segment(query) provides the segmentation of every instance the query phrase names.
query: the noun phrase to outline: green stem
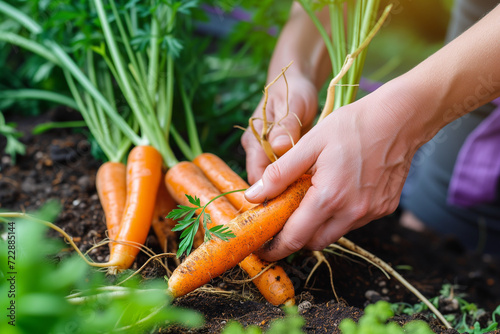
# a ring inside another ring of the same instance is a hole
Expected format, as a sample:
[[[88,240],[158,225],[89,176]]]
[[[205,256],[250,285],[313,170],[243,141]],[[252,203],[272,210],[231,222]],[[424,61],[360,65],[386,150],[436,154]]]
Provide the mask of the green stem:
[[[103,4],[101,0],[94,0],[100,23],[102,27],[105,39],[111,55],[111,58],[115,66],[118,76],[122,83],[124,90],[124,95],[128,102],[135,116],[138,120],[146,136],[155,147],[158,147],[158,144],[153,136],[151,136],[151,131],[145,130],[150,127],[147,121],[147,117],[141,109],[135,93],[131,85],[130,80],[122,60],[120,52],[116,44],[115,38],[108,21],[108,18],[105,12]]]
[[[174,63],[172,55],[167,55],[166,78],[167,79],[166,84],[166,104],[165,108],[160,117],[160,122],[163,122],[162,126],[164,130],[165,137],[168,138],[169,132],[171,126],[171,122],[173,111],[174,89]]]
[[[153,102],[155,100],[157,85],[159,70],[158,71],[159,59],[159,50],[160,52],[159,43],[159,38],[160,30],[157,17],[153,12],[151,23],[151,30],[152,34],[150,42],[149,59],[149,65],[147,79],[148,77],[147,85],[147,89],[148,95]]]
[[[311,8],[309,2],[305,0],[298,0],[298,1],[309,16],[318,30],[325,43],[330,59],[332,63],[332,68],[336,67],[334,59],[335,59],[335,51],[333,45],[330,40],[330,38],[324,27],[314,12]]]
[[[55,43],[51,41],[47,41],[47,43],[53,51],[55,55],[66,70],[68,70],[90,95],[102,106],[104,110],[117,127],[118,126],[123,133],[136,145],[141,145],[143,142],[141,138],[137,135],[117,112],[109,103],[100,92],[81,71],[71,58]]]
[[[179,85],[179,88],[185,111],[187,131],[188,131],[188,135],[192,152],[195,157],[203,153],[202,151],[198,135],[195,122],[194,116],[191,105],[191,101],[188,98],[185,90],[181,82]]]
[[[226,195],[233,193],[246,191],[248,189],[237,189],[239,190],[234,190],[226,192],[223,193],[213,198],[203,206],[202,210],[198,216],[197,217],[198,221],[202,215],[204,218],[206,209],[208,206],[209,205],[216,200]],[[202,223],[205,231],[209,231],[209,230],[206,223],[207,219],[203,219]],[[209,214],[205,214],[209,217],[210,217]],[[229,229],[228,233],[232,233],[231,232]]]
[[[112,149],[108,147],[108,143],[101,137],[99,129],[93,122],[76,86],[73,78],[68,70],[64,69],[63,71],[66,81],[71,92],[85,121],[93,136],[95,137],[104,153],[109,161],[117,161]]]
[[[12,18],[18,22],[32,33],[37,34],[41,33],[43,30],[41,26],[24,13],[12,6],[2,1],[0,4],[0,12],[2,12],[6,15]]]
[[[58,104],[65,105],[73,109],[78,110],[79,108],[74,99],[68,96],[64,95],[54,92],[44,90],[34,89],[20,89],[16,90],[5,90],[0,92],[0,99],[30,99],[43,100],[53,102]]]
[[[113,138],[110,133],[107,119],[103,111],[101,106],[99,104],[95,104],[95,110],[97,119],[97,123],[100,128],[104,138],[107,140],[113,141]],[[89,49],[87,52],[87,58],[86,56],[87,64],[87,71],[91,82],[95,87],[99,87],[97,83],[97,79],[95,71],[93,52]],[[88,103],[94,108],[94,103],[90,100]],[[116,142],[111,144],[117,144]]]
[[[172,125],[170,129],[170,133],[172,136],[178,147],[181,151],[187,160],[192,161],[196,157],[191,150],[191,149],[187,143],[177,131],[173,125]]]
[[[163,157],[166,164],[169,165],[178,163],[163,137],[163,133],[160,128],[156,117],[150,112],[149,114],[141,108],[142,104],[139,104],[138,98],[133,88],[124,64],[113,33],[109,24],[103,5],[102,0],[94,0],[98,15],[108,47],[118,75],[122,82],[124,90],[124,95],[140,125],[142,134],[146,136],[151,144],[158,150]],[[139,87],[143,87],[141,84]]]
[[[32,134],[37,135],[43,133],[52,129],[61,128],[69,128],[86,127],[87,123],[84,121],[68,121],[64,122],[51,122],[43,123],[38,125],[32,130]]]
[[[141,73],[138,62],[137,63],[136,55],[133,51],[130,45],[129,39],[115,4],[114,0],[110,1],[112,12],[116,19],[116,23],[120,34],[120,38],[122,39],[122,43],[124,46],[132,67],[139,73]],[[144,76],[139,75],[138,85],[145,85]],[[125,21],[127,21],[127,15],[125,15]]]
[[[141,80],[144,84],[147,81],[146,76],[146,68],[143,53],[135,52],[135,54],[137,61],[138,71],[140,74]],[[134,17],[136,16],[136,11],[135,7],[133,7],[129,10],[131,11],[131,15],[125,15],[124,19],[125,23],[126,26],[130,36],[134,36],[135,34],[136,29],[136,25],[131,23],[131,16]]]
[[[5,31],[0,31],[0,40],[20,47],[36,54],[40,56],[57,65],[60,65],[59,61],[53,54],[53,53],[42,45],[34,41],[28,39],[17,34]]]

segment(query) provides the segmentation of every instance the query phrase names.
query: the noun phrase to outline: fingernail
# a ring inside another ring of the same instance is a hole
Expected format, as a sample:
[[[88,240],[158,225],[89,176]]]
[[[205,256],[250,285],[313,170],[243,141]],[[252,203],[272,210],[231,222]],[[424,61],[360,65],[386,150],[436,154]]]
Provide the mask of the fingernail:
[[[273,140],[271,144],[274,147],[284,146],[287,145],[291,145],[291,140],[289,136],[285,135],[280,135]]]
[[[259,181],[258,181],[245,191],[245,196],[248,198],[254,198],[260,194],[262,192],[263,188],[263,183],[261,178]]]

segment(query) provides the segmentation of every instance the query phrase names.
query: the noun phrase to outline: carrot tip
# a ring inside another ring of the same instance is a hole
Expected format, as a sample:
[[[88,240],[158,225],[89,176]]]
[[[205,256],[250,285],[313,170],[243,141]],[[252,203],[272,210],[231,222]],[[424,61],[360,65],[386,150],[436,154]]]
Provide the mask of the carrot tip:
[[[291,306],[295,305],[295,298],[293,297],[284,302],[284,305],[287,306]]]

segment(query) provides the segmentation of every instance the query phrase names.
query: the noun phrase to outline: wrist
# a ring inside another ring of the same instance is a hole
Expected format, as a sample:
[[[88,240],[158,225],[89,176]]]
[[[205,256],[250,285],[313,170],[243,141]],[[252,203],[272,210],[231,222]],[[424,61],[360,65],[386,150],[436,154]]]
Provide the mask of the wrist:
[[[417,148],[432,139],[443,126],[460,116],[442,112],[445,103],[444,98],[447,94],[445,90],[446,86],[437,84],[435,85],[429,81],[425,80],[415,81],[415,75],[408,73],[388,82],[375,92],[367,96],[370,100],[369,105],[374,105],[381,106],[381,108],[377,108],[374,117],[383,118],[382,126],[387,128],[386,130],[397,135],[400,141],[405,145]]]

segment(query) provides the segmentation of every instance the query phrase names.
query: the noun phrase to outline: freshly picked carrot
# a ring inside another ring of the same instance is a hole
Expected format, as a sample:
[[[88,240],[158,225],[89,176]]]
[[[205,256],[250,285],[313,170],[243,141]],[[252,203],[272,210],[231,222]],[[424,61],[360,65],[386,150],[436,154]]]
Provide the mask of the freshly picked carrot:
[[[184,218],[175,230],[184,228],[188,231],[179,248],[179,254],[185,250],[189,255],[190,249],[185,246],[191,244],[191,235],[200,224],[191,218],[191,213],[204,214],[203,218],[197,218],[204,222],[205,228],[209,230],[220,227],[234,218],[238,215],[238,211],[219,190],[210,181],[198,167],[192,163],[183,162],[168,171],[165,179],[169,190],[177,202],[181,204],[181,208],[167,217],[177,217],[176,214],[186,214],[188,220],[186,225]],[[285,304],[293,306],[295,294],[293,284],[284,270],[278,265],[272,265],[262,260],[255,255],[251,254],[238,264],[252,278],[256,277],[252,281],[264,297],[271,303],[275,305]],[[235,183],[248,189],[248,185],[219,158],[210,154],[211,161],[215,161],[232,172],[226,174],[225,181],[226,187],[234,190]],[[186,196],[187,191],[195,197]],[[216,166],[210,170],[214,171],[220,166]],[[242,193],[234,192],[230,194]]]
[[[96,186],[99,198],[104,211],[108,233],[108,237],[112,240],[116,238],[120,227],[121,220],[125,206],[127,193],[126,188],[126,166],[119,162],[106,162],[99,167],[96,177]],[[109,243],[110,247],[113,243]]]
[[[257,205],[247,201],[243,193],[244,192],[230,192],[239,189],[246,189],[250,186],[220,158],[212,153],[202,153],[193,159],[193,163],[201,169],[205,175],[218,190],[222,193],[229,193],[225,196],[234,207],[241,212],[247,211]]]
[[[109,263],[112,272],[118,269],[125,269],[131,266],[135,259],[140,247],[145,241],[149,231],[155,206],[157,192],[161,178],[162,157],[156,149],[150,146],[137,146],[130,152],[127,163],[127,199],[116,241],[111,248]]]
[[[176,221],[166,217],[169,213],[177,207],[177,204],[167,190],[164,182],[160,181],[156,199],[155,207],[151,224],[156,235],[161,248],[162,248],[163,252],[176,252],[178,248],[178,236],[172,230],[177,223]],[[164,180],[164,175],[162,175],[161,180]]]
[[[180,266],[176,268],[169,280],[169,290],[175,298],[190,292],[208,282],[236,265],[259,248],[267,241],[280,231],[290,216],[297,207],[311,185],[311,179],[310,175],[304,175],[288,187],[282,194],[251,209],[239,215],[224,226],[236,236],[225,240],[217,238],[211,238],[190,254]]]

